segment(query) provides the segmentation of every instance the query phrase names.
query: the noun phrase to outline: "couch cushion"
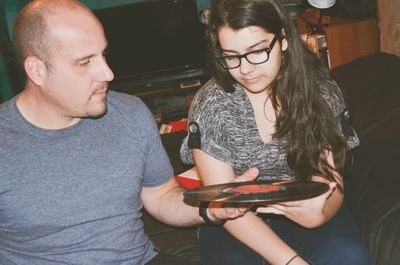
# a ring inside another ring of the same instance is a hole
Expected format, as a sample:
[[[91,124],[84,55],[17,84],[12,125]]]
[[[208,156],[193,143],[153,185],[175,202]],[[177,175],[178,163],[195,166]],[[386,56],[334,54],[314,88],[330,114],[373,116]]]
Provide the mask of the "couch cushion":
[[[353,152],[354,158],[354,165],[350,174],[346,182],[346,203],[351,207],[357,221],[362,225],[362,229],[365,236],[372,230],[376,229],[384,219],[394,211],[400,210],[400,174],[399,170],[400,154],[400,113],[390,117],[383,123],[370,129],[361,139],[361,145]]]
[[[374,257],[374,263],[377,265],[396,265],[400,264],[400,239],[400,228],[399,224],[400,216],[400,209],[393,212],[383,221],[379,227],[370,233],[370,237],[368,241],[368,245],[369,251],[372,257]]]
[[[191,166],[185,165],[182,161],[180,157],[180,149],[182,142],[184,138],[187,134],[185,131],[178,131],[178,132],[163,134],[161,135],[161,139],[173,167],[175,175],[177,175],[187,170],[193,166]]]
[[[398,169],[400,158],[400,58],[395,55],[384,53],[379,53],[368,56],[362,57],[350,63],[338,67],[331,72],[344,92],[345,98],[351,114],[352,124],[360,139],[360,145],[354,152],[354,167],[347,184],[346,191],[347,203],[353,209],[356,219],[363,224],[362,228],[368,230],[373,229],[392,211],[400,207],[400,175]]]
[[[400,154],[400,57],[384,53],[379,53],[364,57],[332,70],[333,75],[342,89],[351,115],[352,124],[360,139],[360,146],[353,151],[354,164],[345,186],[345,203],[351,210],[360,226],[363,236],[366,240],[371,255],[375,264],[390,265],[395,265],[399,264],[400,243],[398,243],[400,232],[398,224],[400,220],[400,174],[399,170]]]
[[[376,123],[380,123],[394,112],[400,112],[400,58],[395,55],[384,53],[377,53],[372,55],[359,58],[347,64],[338,67],[332,70],[332,74],[342,89],[352,117],[352,123],[355,129],[359,134],[363,134],[365,130],[367,130]]]

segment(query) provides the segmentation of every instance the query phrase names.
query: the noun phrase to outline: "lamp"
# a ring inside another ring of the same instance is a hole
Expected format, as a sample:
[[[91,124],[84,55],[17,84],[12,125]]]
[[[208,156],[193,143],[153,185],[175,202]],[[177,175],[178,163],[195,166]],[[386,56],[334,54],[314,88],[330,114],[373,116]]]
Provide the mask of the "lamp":
[[[307,0],[307,2],[312,6],[321,9],[329,8],[333,6],[335,4],[336,0]],[[281,4],[284,6],[290,6],[299,5],[303,3],[303,0],[280,0]]]
[[[335,3],[335,0],[307,0],[309,4],[313,6],[314,7],[321,9],[324,9],[332,7]]]

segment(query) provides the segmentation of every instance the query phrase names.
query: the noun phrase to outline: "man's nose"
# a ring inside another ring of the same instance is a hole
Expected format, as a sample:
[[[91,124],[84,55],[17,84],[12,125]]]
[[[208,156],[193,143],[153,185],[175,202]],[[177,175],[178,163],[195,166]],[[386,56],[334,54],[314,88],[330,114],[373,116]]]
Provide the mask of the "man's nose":
[[[105,59],[103,59],[100,66],[100,71],[99,76],[101,80],[98,81],[104,81],[109,82],[113,80],[114,78],[114,74],[113,72],[107,63]]]

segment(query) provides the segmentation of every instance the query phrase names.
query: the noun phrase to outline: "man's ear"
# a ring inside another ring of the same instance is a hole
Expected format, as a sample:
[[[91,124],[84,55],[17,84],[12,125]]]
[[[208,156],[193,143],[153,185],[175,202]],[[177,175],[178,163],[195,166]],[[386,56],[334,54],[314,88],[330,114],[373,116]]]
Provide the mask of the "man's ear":
[[[42,86],[46,77],[47,71],[47,67],[43,61],[35,56],[27,56],[24,61],[24,68],[26,72],[27,76],[34,84],[38,86]]]

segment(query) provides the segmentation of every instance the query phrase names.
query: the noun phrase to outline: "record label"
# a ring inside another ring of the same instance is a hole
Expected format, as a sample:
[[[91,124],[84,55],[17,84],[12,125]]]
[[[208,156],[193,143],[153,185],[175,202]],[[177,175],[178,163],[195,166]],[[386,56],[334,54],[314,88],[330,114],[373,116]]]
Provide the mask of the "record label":
[[[224,192],[230,192],[247,194],[254,193],[261,193],[277,191],[283,188],[277,185],[263,184],[258,185],[254,184],[247,184],[249,185],[244,185],[237,187],[228,189],[223,191]]]

